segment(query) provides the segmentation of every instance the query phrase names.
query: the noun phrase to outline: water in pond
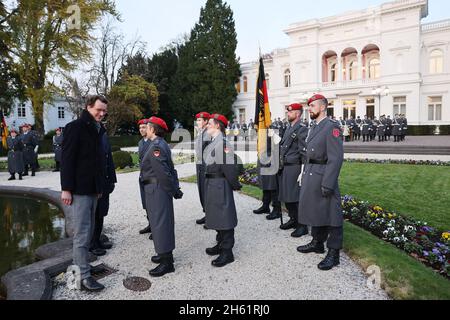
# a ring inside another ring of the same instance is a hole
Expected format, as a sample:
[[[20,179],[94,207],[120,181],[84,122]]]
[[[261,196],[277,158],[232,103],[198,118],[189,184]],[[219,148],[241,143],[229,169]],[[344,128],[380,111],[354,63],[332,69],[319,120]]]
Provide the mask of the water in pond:
[[[35,262],[34,252],[39,246],[65,238],[65,222],[63,213],[55,206],[45,201],[25,198],[6,196],[0,195],[0,277],[9,271]]]

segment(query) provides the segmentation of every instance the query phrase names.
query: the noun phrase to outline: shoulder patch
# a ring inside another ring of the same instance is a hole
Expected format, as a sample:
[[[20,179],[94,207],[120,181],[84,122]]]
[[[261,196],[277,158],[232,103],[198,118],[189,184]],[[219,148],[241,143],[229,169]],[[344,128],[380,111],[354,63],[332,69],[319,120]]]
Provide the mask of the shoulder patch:
[[[341,133],[341,132],[340,130],[335,128],[334,130],[333,128],[333,133],[332,133],[335,138],[339,138]]]
[[[153,155],[156,157],[160,157],[161,153],[161,150],[159,148],[155,148],[153,151]]]

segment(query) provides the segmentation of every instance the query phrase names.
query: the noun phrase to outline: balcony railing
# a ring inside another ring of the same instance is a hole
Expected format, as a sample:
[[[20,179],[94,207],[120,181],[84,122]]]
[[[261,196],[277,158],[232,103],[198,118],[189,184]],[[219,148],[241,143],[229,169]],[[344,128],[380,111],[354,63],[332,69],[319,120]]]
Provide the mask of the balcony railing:
[[[450,19],[446,20],[443,20],[431,23],[423,24],[422,27],[422,31],[429,31],[437,29],[448,28],[450,28]]]
[[[330,82],[324,82],[320,85],[324,88],[346,88],[350,87],[367,86],[375,85],[379,83],[381,79],[359,79],[355,80],[342,81]]]

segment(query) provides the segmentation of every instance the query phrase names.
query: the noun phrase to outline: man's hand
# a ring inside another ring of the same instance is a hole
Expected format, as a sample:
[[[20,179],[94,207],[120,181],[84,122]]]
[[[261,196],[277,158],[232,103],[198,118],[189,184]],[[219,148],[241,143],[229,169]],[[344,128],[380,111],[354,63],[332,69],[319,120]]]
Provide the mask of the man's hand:
[[[323,187],[322,187],[322,196],[326,198],[330,197],[336,192],[332,189],[330,189]]]
[[[62,201],[64,205],[69,206],[73,205],[72,204],[73,199],[72,198],[72,193],[69,191],[62,191],[61,197],[61,201]]]

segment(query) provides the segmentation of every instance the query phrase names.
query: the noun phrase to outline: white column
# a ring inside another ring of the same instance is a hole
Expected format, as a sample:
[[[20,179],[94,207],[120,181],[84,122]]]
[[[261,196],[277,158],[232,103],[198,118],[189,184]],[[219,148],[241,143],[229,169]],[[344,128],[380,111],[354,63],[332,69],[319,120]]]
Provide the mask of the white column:
[[[342,58],[343,57],[339,56],[337,58],[337,81],[340,82],[343,80],[343,76],[342,63]]]
[[[358,72],[359,74],[359,79],[363,80],[363,55],[362,52],[359,56],[358,66],[359,66]]]

